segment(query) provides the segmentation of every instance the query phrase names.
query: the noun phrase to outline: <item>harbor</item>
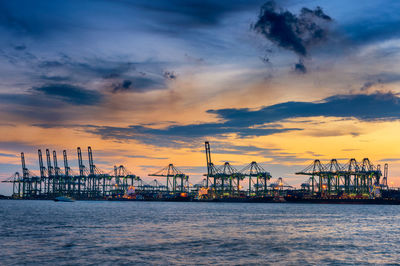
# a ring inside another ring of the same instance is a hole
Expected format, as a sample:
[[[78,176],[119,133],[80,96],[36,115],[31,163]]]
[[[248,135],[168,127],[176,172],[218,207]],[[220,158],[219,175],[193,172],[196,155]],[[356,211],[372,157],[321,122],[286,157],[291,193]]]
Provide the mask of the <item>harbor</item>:
[[[375,165],[366,157],[360,163],[354,158],[343,164],[334,159],[324,164],[318,159],[295,175],[305,176],[305,182],[298,188],[289,184],[281,177],[275,178],[257,162],[253,161],[239,171],[227,161],[219,167],[212,162],[210,142],[205,142],[205,149],[207,172],[200,183],[192,184],[189,176],[171,164],[147,176],[155,178],[152,182],[146,182],[122,165],[114,166],[113,171],[108,173],[101,170],[95,165],[92,148],[87,147],[88,167],[83,163],[83,157],[81,148],[77,147],[78,172],[73,171],[69,165],[66,150],[63,151],[63,167],[59,166],[56,151],[51,152],[46,148],[44,160],[42,150],[38,150],[39,175],[28,169],[25,162],[25,154],[21,152],[21,162],[22,174],[16,172],[2,183],[12,183],[13,192],[11,197],[3,197],[4,199],[53,200],[59,197],[66,197],[78,200],[144,201],[236,202],[281,203],[315,203],[356,204],[400,204],[400,190],[388,187],[388,164],[384,164],[383,172],[380,165]]]

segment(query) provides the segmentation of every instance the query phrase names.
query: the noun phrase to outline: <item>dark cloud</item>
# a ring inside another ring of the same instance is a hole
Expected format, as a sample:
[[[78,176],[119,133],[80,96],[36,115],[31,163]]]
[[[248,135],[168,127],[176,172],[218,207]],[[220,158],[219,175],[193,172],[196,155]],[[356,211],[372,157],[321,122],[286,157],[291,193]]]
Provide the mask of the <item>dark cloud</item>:
[[[326,40],[328,33],[327,24],[332,21],[331,17],[325,14],[321,8],[319,7],[313,10],[306,8],[302,8],[299,15],[294,14],[286,10],[279,9],[274,1],[269,1],[262,6],[257,22],[252,27],[252,29],[261,34],[267,39],[279,47],[292,51],[297,54],[300,58],[305,57],[309,54],[309,48]],[[305,73],[306,69],[301,60],[295,66],[296,72]]]
[[[39,84],[51,81],[54,82],[72,82],[76,84],[82,84],[93,81],[95,79],[113,80],[118,79],[126,79],[134,74],[138,75],[138,71],[136,71],[136,66],[141,67],[141,72],[158,73],[159,79],[162,80],[162,67],[160,62],[152,62],[148,61],[134,62],[116,57],[111,59],[109,58],[89,57],[73,58],[64,54],[58,54],[54,56],[46,57],[36,55],[26,51],[22,51],[4,50],[0,49],[0,57],[21,70],[24,76]]]
[[[307,70],[302,60],[300,59],[298,63],[296,63],[294,67],[294,71],[299,74],[304,74],[308,71]]]
[[[124,61],[94,58],[90,59],[81,59],[75,60],[65,55],[53,60],[34,60],[31,64],[36,73],[41,74],[34,77],[40,82],[73,82],[77,84],[84,84],[93,81],[93,79],[102,79],[109,85],[111,93],[132,92],[141,93],[152,90],[158,90],[166,88],[165,83],[166,76],[163,75],[163,63],[158,61],[156,62],[151,61],[135,62]],[[173,72],[169,72],[169,79],[176,78],[176,76]]]
[[[178,77],[177,76],[174,72],[166,71],[163,73],[164,78],[168,79],[169,80],[174,80]]]
[[[326,37],[326,30],[317,23],[318,19],[321,19],[325,21],[331,21],[330,17],[324,14],[320,7],[318,7],[314,10],[303,8],[299,16],[294,15],[288,11],[278,10],[274,1],[268,1],[261,9],[260,14],[257,22],[253,25],[253,29],[262,34],[269,40],[280,47],[294,51],[298,55],[303,56],[307,56],[307,47],[310,45],[320,41]]]
[[[35,123],[30,125],[33,126],[47,129],[50,128],[77,128],[83,126],[79,124],[67,124],[49,123]]]
[[[397,95],[390,92],[386,93],[376,92],[371,94],[338,95],[326,98],[320,102],[288,102],[265,107],[259,110],[241,109],[229,109],[211,110],[207,112],[216,114],[221,118],[227,121],[226,124],[234,124],[239,123],[244,126],[250,126],[256,124],[272,123],[292,118],[320,116],[333,117],[354,118],[362,120],[369,120],[386,119],[391,120],[396,119],[400,119],[400,106],[399,102],[400,98]]]
[[[98,126],[93,126],[87,127],[88,131],[104,138],[123,140],[136,139],[145,143],[159,146],[168,145],[176,145],[180,142],[190,142],[197,138],[203,138],[209,136],[232,134],[236,134],[240,137],[262,136],[303,129],[299,128],[283,128],[277,124],[268,125],[271,123],[276,123],[295,118],[320,116],[333,117],[354,118],[365,121],[380,120],[395,120],[400,119],[400,98],[396,95],[392,93],[381,93],[377,92],[373,94],[338,95],[327,98],[319,102],[287,102],[269,106],[256,110],[251,110],[246,108],[240,109],[229,109],[209,110],[208,112],[216,115],[224,122],[214,123],[208,123],[184,125],[175,125],[160,129],[156,129],[140,125],[132,125],[128,127]],[[351,131],[349,134],[358,134]]]
[[[14,49],[18,51],[22,51],[26,49],[26,46],[22,44],[23,45],[18,45],[14,46]]]
[[[391,72],[382,72],[382,73],[366,75],[363,79],[366,80],[362,86],[361,85],[360,91],[364,92],[368,92],[369,90],[375,86],[376,86],[393,83],[398,82],[400,81],[400,74]]]
[[[144,143],[159,146],[163,146],[178,145],[179,142],[188,142],[193,141],[194,138],[202,138],[206,136],[212,136],[236,133],[241,137],[256,136],[262,136],[291,131],[300,129],[294,128],[277,129],[275,128],[264,128],[260,129],[254,128],[248,128],[237,126],[226,126],[222,123],[206,123],[204,124],[177,126],[173,126],[163,129],[155,129],[138,125],[134,125],[127,127],[99,126],[93,126],[86,128],[90,132],[99,135],[106,139],[114,139],[121,140],[138,139]]]
[[[379,80],[375,82],[371,81],[365,82],[361,88],[360,87],[360,91],[364,91],[362,92],[368,91],[368,89],[375,85],[377,85],[375,84],[382,82]]]
[[[117,93],[123,91],[121,92],[129,90],[132,84],[132,81],[128,80],[124,80],[123,82],[116,85],[112,90],[113,93]]]
[[[172,79],[176,78],[175,72],[169,72],[168,76],[163,74],[164,63],[157,61],[151,61],[133,62],[115,59],[116,60],[97,58],[86,58],[74,59],[66,55],[60,55],[50,60],[36,57],[32,58],[25,58],[19,53],[11,58],[13,61],[30,68],[30,72],[28,72],[33,83],[41,84],[36,87],[41,87],[43,83],[51,83],[59,84],[70,83],[79,84],[83,87],[88,83],[101,79],[104,84],[109,88],[112,93],[130,92],[141,93],[153,90],[160,90],[166,88],[166,79]],[[9,58],[10,56],[0,51],[0,55]],[[92,92],[93,99],[98,99],[94,92]],[[77,102],[81,104],[82,100]]]
[[[3,153],[0,152],[0,157],[12,157],[13,158],[19,156],[17,154],[13,154]]]
[[[127,89],[132,85],[132,81],[128,80],[124,80],[122,84],[122,87],[126,89]]]
[[[49,84],[40,87],[36,87],[32,88],[33,93],[43,94],[44,97],[50,97],[55,98],[68,103],[75,105],[93,105],[98,104],[101,100],[102,96],[99,92],[91,90],[86,89],[81,87],[67,84]]]

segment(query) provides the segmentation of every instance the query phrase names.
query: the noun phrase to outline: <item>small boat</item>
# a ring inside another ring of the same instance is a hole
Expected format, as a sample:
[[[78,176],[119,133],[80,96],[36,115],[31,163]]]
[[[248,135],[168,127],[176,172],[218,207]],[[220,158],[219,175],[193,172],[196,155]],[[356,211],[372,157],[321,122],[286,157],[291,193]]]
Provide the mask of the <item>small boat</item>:
[[[58,196],[60,197],[56,197],[54,200],[54,201],[59,202],[72,202],[76,201],[72,198],[67,196]]]

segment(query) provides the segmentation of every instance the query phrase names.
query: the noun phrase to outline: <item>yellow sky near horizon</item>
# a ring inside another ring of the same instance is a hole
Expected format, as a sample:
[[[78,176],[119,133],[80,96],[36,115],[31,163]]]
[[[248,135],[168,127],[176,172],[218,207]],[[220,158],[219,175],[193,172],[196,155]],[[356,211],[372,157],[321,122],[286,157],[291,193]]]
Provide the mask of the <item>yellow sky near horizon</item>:
[[[299,171],[316,159],[327,162],[331,159],[336,158],[342,163],[346,163],[348,159],[355,158],[360,161],[367,156],[375,164],[389,163],[389,182],[395,186],[400,186],[400,157],[397,148],[400,141],[397,134],[400,130],[400,121],[367,122],[354,119],[345,119],[318,117],[304,119],[299,118],[280,123],[282,127],[303,127],[304,130],[280,133],[267,136],[239,138],[233,133],[223,137],[209,137],[212,152],[215,143],[220,147],[226,147],[227,153],[212,153],[213,162],[219,165],[226,161],[230,162],[239,169],[252,161],[257,161],[276,178],[280,176],[284,177],[289,184],[299,186],[307,177],[294,176],[294,170]],[[95,162],[97,166],[105,171],[110,171],[114,165],[122,164],[146,180],[151,180],[147,175],[171,163],[180,168],[189,169],[188,174],[192,175],[191,182],[196,183],[200,181],[205,170],[204,140],[196,138],[190,147],[158,147],[141,143],[135,140],[118,141],[107,139],[102,139],[98,136],[73,128],[44,128],[24,126],[0,126],[4,142],[14,143],[23,139],[29,150],[23,150],[28,164],[35,166],[29,170],[38,171],[37,158],[37,149],[57,149],[59,163],[62,167],[62,150],[67,149],[71,167],[76,170],[78,166],[73,163],[76,159],[76,147],[80,145],[84,154],[84,161],[87,163],[86,148],[89,144],[93,149]],[[255,147],[266,150],[264,154],[256,152],[229,153],[230,146]],[[10,164],[15,166],[15,171],[20,171],[20,165],[19,155],[16,151],[14,157],[0,155],[3,164]],[[13,154],[8,150],[0,150],[0,154]],[[8,175],[1,170],[2,180]]]

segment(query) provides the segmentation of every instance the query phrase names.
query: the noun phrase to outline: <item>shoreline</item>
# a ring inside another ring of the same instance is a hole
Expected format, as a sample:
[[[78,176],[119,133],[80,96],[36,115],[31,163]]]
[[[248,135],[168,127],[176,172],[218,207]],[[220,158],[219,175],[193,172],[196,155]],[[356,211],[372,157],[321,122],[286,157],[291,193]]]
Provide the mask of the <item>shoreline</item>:
[[[75,201],[102,201],[125,202],[184,202],[217,203],[275,203],[298,204],[329,204],[362,205],[400,205],[400,200],[394,199],[324,199],[320,198],[306,199],[291,199],[287,198],[283,199],[269,198],[239,198],[217,199],[194,199],[190,198],[184,199],[176,198],[178,199],[135,199],[113,198],[105,199],[99,198],[101,199],[78,199]],[[54,199],[48,199],[50,198],[42,199],[38,198],[28,199],[21,199],[9,197],[1,197],[0,200],[13,200],[17,201],[24,200],[32,201],[30,200],[47,201],[54,201]]]

